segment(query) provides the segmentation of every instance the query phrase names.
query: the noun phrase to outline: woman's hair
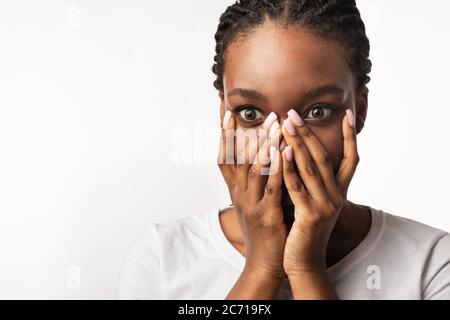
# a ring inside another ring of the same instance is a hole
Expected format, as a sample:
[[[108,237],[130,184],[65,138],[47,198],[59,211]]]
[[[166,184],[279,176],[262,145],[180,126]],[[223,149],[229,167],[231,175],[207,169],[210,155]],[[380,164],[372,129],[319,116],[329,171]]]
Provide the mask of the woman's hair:
[[[365,26],[362,20],[358,9],[354,0],[239,0],[234,4],[229,6],[221,16],[217,31],[215,35],[216,45],[216,53],[212,70],[217,77],[213,84],[218,91],[223,91],[223,78],[227,48],[232,43],[264,23],[267,18],[275,22],[279,22],[285,25],[294,24],[307,28],[311,32],[324,38],[334,40],[343,45],[347,53],[346,59],[351,69],[357,77],[357,89],[361,88],[370,81],[369,74],[371,70],[372,64],[369,58],[370,46],[365,30]]]

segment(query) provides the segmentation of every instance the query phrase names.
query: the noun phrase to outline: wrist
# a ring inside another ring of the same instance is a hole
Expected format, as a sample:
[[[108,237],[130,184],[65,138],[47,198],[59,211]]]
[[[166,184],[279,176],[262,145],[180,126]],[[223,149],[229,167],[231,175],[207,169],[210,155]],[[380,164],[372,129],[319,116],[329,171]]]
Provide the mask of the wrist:
[[[292,276],[306,274],[314,274],[326,272],[326,263],[325,258],[318,254],[314,259],[307,259],[303,258],[299,260],[290,259],[284,261],[284,269],[287,276]]]
[[[292,270],[286,272],[287,276],[289,279],[294,278],[296,278],[308,276],[315,276],[319,275],[320,276],[324,275],[328,275],[328,273],[325,267],[319,267],[315,268],[307,268]]]
[[[279,271],[270,269],[265,267],[246,264],[243,273],[245,273],[255,278],[276,281],[280,281],[280,283],[282,279],[286,278],[286,273],[282,270]]]
[[[271,272],[267,270],[246,265],[243,270],[238,280],[226,298],[228,300],[240,300],[244,299],[269,300],[275,299],[281,285],[282,279],[278,277]]]
[[[317,269],[303,270],[288,274],[288,279],[292,292],[294,300],[335,300],[339,299],[337,294],[329,277],[327,270],[324,268]]]

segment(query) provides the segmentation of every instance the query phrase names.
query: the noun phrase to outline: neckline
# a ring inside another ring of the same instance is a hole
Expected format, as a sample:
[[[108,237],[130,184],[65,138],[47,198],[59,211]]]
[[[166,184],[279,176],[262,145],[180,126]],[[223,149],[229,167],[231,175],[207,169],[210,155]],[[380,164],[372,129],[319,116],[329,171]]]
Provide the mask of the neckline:
[[[364,239],[350,252],[339,261],[327,269],[327,271],[330,277],[330,280],[334,281],[343,276],[348,271],[366,257],[367,257],[377,244],[380,239],[385,223],[385,212],[369,206],[371,214],[371,225],[369,230]],[[220,224],[219,216],[220,214],[220,207],[211,211],[208,221],[210,234],[214,244],[223,257],[228,261],[236,268],[240,271],[245,267],[245,257],[229,242],[224,233]]]

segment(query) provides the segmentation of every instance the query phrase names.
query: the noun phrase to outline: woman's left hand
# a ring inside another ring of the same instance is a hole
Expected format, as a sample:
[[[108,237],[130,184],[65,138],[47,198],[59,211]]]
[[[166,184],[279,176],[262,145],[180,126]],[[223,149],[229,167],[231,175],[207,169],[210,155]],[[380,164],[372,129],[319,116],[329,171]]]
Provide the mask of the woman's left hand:
[[[326,269],[326,250],[330,236],[346,199],[348,187],[358,164],[359,158],[357,151],[354,115],[348,110],[342,121],[344,141],[344,155],[338,172],[335,177],[331,157],[310,129],[295,112],[289,111],[289,118],[283,122],[282,133],[288,146],[283,152],[283,177],[290,197],[295,207],[295,220],[286,241],[283,264],[284,269],[288,277],[314,272],[324,273]],[[296,174],[295,165],[299,169],[300,177]]]

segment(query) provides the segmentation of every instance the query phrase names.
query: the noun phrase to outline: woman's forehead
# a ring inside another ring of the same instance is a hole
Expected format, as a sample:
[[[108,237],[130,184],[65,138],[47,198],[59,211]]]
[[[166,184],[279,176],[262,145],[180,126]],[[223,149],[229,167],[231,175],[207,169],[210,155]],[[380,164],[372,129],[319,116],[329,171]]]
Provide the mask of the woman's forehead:
[[[295,26],[284,27],[271,23],[266,23],[253,31],[245,38],[231,45],[228,49],[225,63],[224,84],[225,92],[235,87],[251,87],[260,91],[266,91],[275,86],[289,91],[301,88],[309,88],[319,85],[332,83],[345,87],[351,86],[354,82],[353,75],[345,58],[345,53],[342,46],[335,42],[318,37],[303,28]]]

